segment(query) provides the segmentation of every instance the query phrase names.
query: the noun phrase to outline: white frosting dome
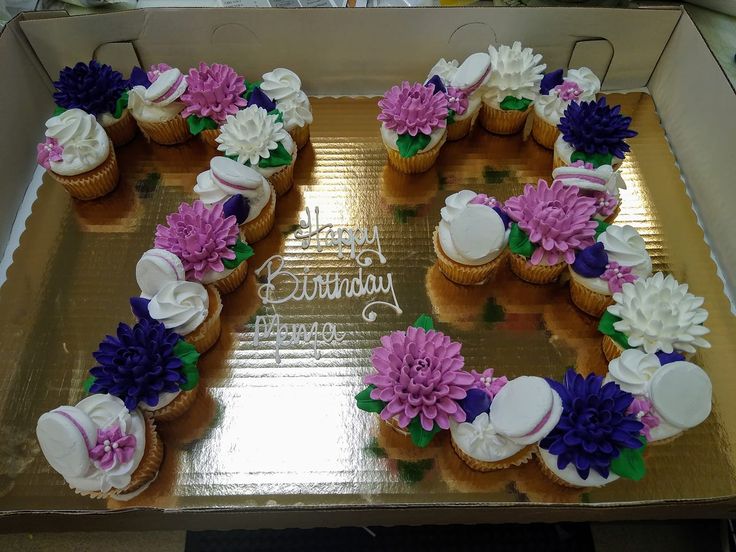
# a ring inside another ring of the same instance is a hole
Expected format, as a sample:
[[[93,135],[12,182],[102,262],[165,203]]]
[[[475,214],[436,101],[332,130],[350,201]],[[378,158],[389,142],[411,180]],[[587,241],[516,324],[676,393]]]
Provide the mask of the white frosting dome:
[[[490,45],[488,50],[491,61],[491,73],[487,83],[487,91],[484,98],[493,103],[500,103],[505,97],[510,96],[517,98],[526,98],[532,100],[536,98],[546,65],[541,63],[542,55],[534,53],[531,48],[522,48],[521,43],[517,41],[510,47],[502,44],[498,49]]]
[[[287,130],[304,126],[313,122],[313,117],[309,100],[307,96],[303,91],[299,90],[297,93],[282,100],[277,103],[277,109],[283,113],[284,127]]]
[[[587,479],[583,479],[578,473],[572,462],[563,469],[558,468],[557,461],[557,456],[553,455],[547,450],[540,447],[539,452],[539,457],[544,463],[546,467],[558,477],[569,484],[578,487],[586,488],[603,486],[620,478],[621,477],[611,471],[607,478],[602,477],[597,471],[591,469],[588,475]]]
[[[278,102],[297,94],[301,89],[301,81],[297,74],[288,69],[282,68],[277,68],[272,71],[264,74],[262,80],[260,87],[272,100]]]
[[[499,461],[512,456],[523,449],[524,445],[517,444],[501,434],[497,430],[492,424],[488,413],[484,412],[475,417],[472,423],[459,423],[451,421],[450,429],[453,440],[458,447],[469,456],[484,462],[492,462]]]
[[[151,298],[148,308],[151,317],[163,323],[165,327],[182,336],[189,334],[199,326],[206,318],[208,313],[209,301],[207,290],[200,283],[183,281],[172,281],[167,283]]]
[[[644,395],[648,392],[649,383],[654,375],[661,367],[659,360],[656,355],[645,353],[637,349],[629,349],[623,351],[621,355],[610,362],[608,368],[608,374],[605,381],[612,381],[619,385],[620,388],[627,392],[637,395]]]
[[[640,278],[646,278],[652,274],[652,261],[647,251],[645,242],[633,226],[627,225],[622,226],[610,225],[605,231],[600,234],[597,241],[602,242],[610,262],[616,262],[623,266],[628,266],[632,268],[632,272]]]
[[[658,416],[668,424],[682,430],[694,427],[703,422],[710,414],[712,403],[712,385],[708,376],[701,368],[694,364],[686,361],[678,361],[664,365],[653,377],[650,386],[650,398]]]
[[[221,126],[220,133],[215,140],[219,143],[218,149],[229,156],[237,156],[237,161],[241,163],[249,162],[252,166],[256,166],[261,159],[270,157],[270,151],[276,149],[278,143],[288,140],[289,136],[282,123],[276,121],[276,117],[268,114],[265,110],[255,105],[253,105],[239,111],[236,115],[228,115],[225,123]]]
[[[107,159],[110,151],[110,141],[104,129],[97,121],[94,115],[88,114],[79,109],[70,109],[57,116],[50,118],[46,123],[47,128],[45,135],[56,140],[63,149],[61,161],[50,161],[50,167],[52,171],[60,175],[71,176],[82,174],[99,166]]]
[[[648,278],[641,278],[632,283],[624,283],[622,291],[613,294],[614,304],[608,307],[608,312],[622,319],[614,323],[614,328],[626,335],[631,347],[640,348],[649,353],[654,353],[659,350],[669,353],[675,350],[693,353],[696,347],[710,347],[709,343],[702,337],[710,331],[702,325],[708,316],[708,311],[702,308],[703,298],[689,293],[687,284],[681,284],[671,275],[665,276],[659,272]]]
[[[425,81],[429,80],[432,76],[436,75],[440,77],[445,85],[447,87],[459,68],[459,64],[457,60],[448,61],[443,58],[441,58],[430,70]]]
[[[164,249],[154,248],[145,252],[139,260],[136,266],[136,276],[137,282],[141,291],[141,297],[149,299],[155,295],[166,284],[173,281],[181,281],[185,280],[185,269],[179,257],[173,253]]]
[[[600,90],[601,83],[598,77],[588,67],[580,67],[582,68],[568,70],[564,80],[574,82],[581,90],[581,94],[577,101],[591,101],[596,99],[596,95]]]

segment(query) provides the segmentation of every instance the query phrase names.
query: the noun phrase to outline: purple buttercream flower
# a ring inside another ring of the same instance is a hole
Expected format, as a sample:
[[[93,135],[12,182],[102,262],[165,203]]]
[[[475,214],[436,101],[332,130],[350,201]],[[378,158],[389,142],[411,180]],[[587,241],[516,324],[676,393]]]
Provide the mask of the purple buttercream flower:
[[[384,421],[395,417],[401,429],[407,427],[412,420],[418,416],[422,427],[428,432],[436,425],[443,429],[448,429],[451,418],[458,422],[464,422],[467,416],[457,402],[465,397],[474,380],[471,374],[463,370],[464,358],[460,355],[461,345],[442,333],[434,330],[427,331],[422,328],[410,327],[405,331],[396,331],[381,338],[381,346],[372,351],[371,361],[377,373],[364,377],[365,383],[375,385],[370,397],[387,403],[379,415]]]
[[[424,86],[418,83],[411,84],[405,80],[401,85],[394,86],[388,90],[378,104],[381,109],[378,120],[384,123],[386,127],[400,135],[407,134],[414,136],[420,133],[430,135],[435,129],[446,128],[446,121],[448,114],[448,102],[446,94],[435,94],[433,85]]]
[[[657,356],[659,361],[662,366],[669,363],[685,360],[685,356],[678,352],[674,351],[670,353],[666,353],[663,351],[658,351],[654,354]]]
[[[119,324],[116,336],[107,335],[93,355],[98,365],[89,370],[94,379],[90,389],[90,393],[108,393],[116,396],[123,400],[127,408],[132,412],[141,401],[154,408],[158,403],[160,394],[166,392],[177,392],[185,381],[182,371],[183,363],[173,350],[180,338],[178,334],[168,331],[163,324],[149,319],[142,319],[132,327],[123,323]]]
[[[227,199],[223,204],[223,215],[226,217],[235,216],[238,224],[242,224],[247,218],[250,212],[250,203],[249,199],[239,194],[237,194]]]
[[[160,75],[168,70],[172,69],[172,67],[165,63],[158,63],[160,64],[155,64],[150,67],[147,73],[148,78],[151,83],[155,82]]]
[[[233,115],[248,104],[242,96],[246,89],[243,77],[238,75],[234,69],[227,65],[215,63],[210,66],[201,62],[198,67],[190,69],[187,78],[187,91],[181,96],[181,100],[186,106],[180,115],[185,118],[191,115],[195,115],[199,117],[209,117],[219,124],[224,123],[228,115]]]
[[[463,115],[467,110],[469,103],[468,95],[462,90],[452,87],[448,87],[446,94],[448,102],[448,108],[454,111],[456,115]]]
[[[489,412],[491,401],[491,397],[483,390],[475,388],[467,389],[467,394],[465,398],[458,401],[459,405],[466,414],[466,423],[472,423],[478,415],[484,412]]]
[[[627,410],[635,398],[629,393],[622,391],[616,383],[610,382],[603,385],[603,377],[591,373],[585,378],[572,369],[568,369],[561,383],[553,380],[548,380],[553,389],[560,395],[563,405],[563,412],[557,425],[540,443],[541,447],[557,457],[557,467],[562,470],[572,463],[581,478],[587,480],[591,469],[605,478],[609,476],[611,461],[619,456],[622,448],[640,448],[642,444],[638,437],[644,426],[633,414],[628,414]]]
[[[433,75],[425,84],[425,86],[434,85],[434,94],[441,93],[447,93],[447,90],[440,76],[438,75]]]
[[[152,84],[145,70],[138,66],[134,66],[131,72],[130,77],[126,83],[126,87],[130,89],[136,86],[142,86],[147,88]]]
[[[277,108],[276,104],[270,98],[260,87],[255,87],[248,100],[248,106],[255,105],[269,112],[270,112]]]
[[[494,377],[494,370],[491,368],[487,368],[482,373],[471,369],[471,374],[474,379],[473,384],[473,388],[482,390],[492,399],[499,392],[502,387],[508,383],[508,379],[504,376],[500,377]]]
[[[558,97],[565,101],[577,101],[582,93],[583,91],[578,84],[572,81],[565,81],[553,89],[557,92]]]
[[[558,127],[562,134],[564,140],[576,150],[589,155],[598,154],[604,155],[608,154],[621,159],[631,149],[624,139],[636,136],[637,132],[629,129],[632,118],[621,115],[621,106],[610,107],[606,103],[605,96],[597,101],[583,102],[572,102],[566,109]]]
[[[626,414],[635,416],[643,425],[641,432],[649,442],[651,439],[651,430],[659,426],[660,422],[654,411],[653,406],[650,400],[643,396],[636,396],[627,410]]]
[[[605,272],[608,265],[608,256],[605,250],[604,243],[597,242],[592,245],[578,252],[572,265],[572,269],[578,274],[586,278],[592,278],[600,276]]]
[[[126,89],[126,83],[121,73],[112,69],[109,65],[101,64],[93,60],[86,64],[80,61],[72,68],[66,67],[60,71],[59,78],[54,84],[56,91],[53,95],[55,101],[58,106],[68,109],[77,108],[96,116],[100,114],[114,111],[116,102]]]
[[[596,214],[603,217],[608,217],[614,212],[619,202],[617,197],[607,192],[595,192],[592,196],[596,202]]]
[[[119,426],[114,426],[97,430],[97,440],[96,444],[89,452],[89,456],[98,466],[102,470],[107,471],[131,460],[134,454],[137,440],[134,435],[123,434]]]
[[[39,164],[48,170],[51,168],[50,162],[59,162],[63,160],[62,156],[63,148],[56,139],[47,137],[45,141],[37,145],[37,160]]]
[[[617,262],[612,262],[607,265],[605,270],[600,277],[608,283],[608,286],[611,293],[616,293],[622,291],[623,284],[633,282],[637,279],[637,275],[632,272],[632,267],[619,265]]]
[[[556,70],[545,74],[541,81],[540,86],[540,95],[548,95],[552,89],[559,85],[563,83],[563,69],[558,69]]]

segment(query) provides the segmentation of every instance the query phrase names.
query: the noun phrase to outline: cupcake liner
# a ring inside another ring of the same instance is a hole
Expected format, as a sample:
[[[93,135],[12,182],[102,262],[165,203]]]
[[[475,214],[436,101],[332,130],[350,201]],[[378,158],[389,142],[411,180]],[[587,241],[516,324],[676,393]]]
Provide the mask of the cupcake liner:
[[[267,179],[273,187],[278,198],[284,195],[292,188],[293,184],[294,160],[289,165],[284,167],[269,177]]]
[[[430,149],[420,152],[413,156],[408,158],[401,157],[399,151],[386,146],[389,164],[397,170],[405,174],[414,174],[424,172],[430,169],[434,164],[440,152],[442,146],[445,142],[447,138],[447,133],[445,133],[438,143]]]
[[[172,402],[160,409],[150,412],[156,422],[168,422],[178,418],[191,408],[198,394],[199,385],[188,391],[181,391]]]
[[[533,455],[533,449],[530,445],[525,447],[510,457],[495,462],[479,460],[465,453],[456,443],[454,439],[451,439],[452,447],[457,455],[472,469],[477,471],[486,472],[523,465],[531,459]]]
[[[561,158],[558,153],[556,148],[554,149],[553,160],[553,170],[557,168],[563,167],[567,165],[566,164]]]
[[[295,127],[288,131],[290,135],[294,141],[298,149],[302,149],[308,142],[310,138],[310,124],[306,124],[300,127]]]
[[[249,244],[252,244],[262,239],[269,234],[273,227],[275,222],[276,193],[272,186],[270,199],[259,215],[254,219],[240,226],[242,240]]]
[[[524,281],[535,284],[547,284],[556,281],[563,272],[567,265],[564,261],[553,265],[546,265],[542,264],[536,265],[531,264],[525,257],[519,254],[513,253],[510,256],[510,265],[512,272]]]
[[[535,115],[533,119],[532,134],[535,141],[540,145],[548,149],[552,150],[559,134],[559,131],[557,127],[540,117]]]
[[[185,341],[193,345],[199,354],[203,354],[213,346],[219,338],[221,330],[220,314],[222,309],[222,303],[220,293],[217,288],[211,285],[206,286],[209,302],[209,307],[206,319],[192,332],[184,336]]]
[[[579,489],[584,488],[571,484],[557,476],[546,464],[539,453],[535,455],[539,466],[542,473],[553,482],[561,486],[573,489]]]
[[[454,141],[459,140],[468,135],[471,129],[474,117],[471,116],[447,125],[447,141]]]
[[[604,334],[602,342],[602,349],[606,358],[608,362],[620,356],[623,350],[610,336]]]
[[[508,135],[517,133],[522,130],[532,107],[531,103],[525,111],[497,109],[483,102],[481,104],[480,121],[482,126],[489,132],[496,134]]]
[[[220,132],[219,128],[217,129],[207,129],[203,130],[200,134],[200,139],[206,144],[217,150],[218,144],[215,139],[219,136]]]
[[[508,256],[508,250],[504,249],[499,256],[489,262],[482,265],[474,266],[460,264],[447,256],[442,249],[439,239],[438,229],[436,227],[433,236],[433,241],[435,252],[438,258],[438,266],[441,272],[450,280],[461,285],[470,285],[483,283],[496,273],[499,268],[505,263]]]
[[[684,431],[681,432],[665,439],[658,440],[649,442],[647,442],[647,447],[652,446],[657,446],[670,444],[684,434]]]
[[[572,301],[578,309],[596,318],[600,318],[609,306],[613,304],[613,300],[612,295],[598,293],[586,287],[575,278],[571,276],[570,281],[570,293]]]
[[[82,174],[71,176],[60,175],[51,171],[47,171],[54,180],[62,185],[72,197],[82,200],[89,200],[101,197],[109,193],[117,186],[119,179],[119,170],[114,148],[110,146],[110,151],[106,160],[99,166]]]
[[[248,265],[247,260],[242,262],[226,276],[211,283],[220,291],[221,294],[227,294],[234,291],[244,282],[248,272]]]
[[[120,147],[130,142],[135,136],[138,128],[135,120],[128,109],[125,109],[119,119],[111,125],[103,127],[115,147]]]
[[[390,418],[390,419],[385,421],[393,430],[401,435],[406,436],[408,437],[410,434],[407,430],[400,427],[399,428],[398,421],[394,418]]]
[[[168,121],[152,123],[138,120],[137,123],[144,135],[150,140],[161,145],[172,145],[184,143],[191,137],[188,126],[184,118],[178,115]]]
[[[608,223],[613,223],[613,222],[617,217],[620,212],[620,204],[618,204],[615,209],[613,213],[605,218],[604,221]]]

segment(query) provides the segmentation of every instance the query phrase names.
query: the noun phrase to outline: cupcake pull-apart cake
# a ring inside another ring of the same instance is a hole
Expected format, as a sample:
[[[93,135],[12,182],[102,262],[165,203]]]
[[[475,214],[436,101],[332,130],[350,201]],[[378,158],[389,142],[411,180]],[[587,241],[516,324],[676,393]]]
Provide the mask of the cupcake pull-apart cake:
[[[129,108],[140,129],[149,140],[162,145],[173,145],[186,142],[191,136],[187,123],[181,115],[186,106],[182,101],[182,97],[187,88],[187,78],[179,69],[169,68],[162,71],[149,71],[150,86],[136,85],[129,92]]]
[[[555,168],[552,172],[553,182],[559,181],[566,186],[574,186],[578,188],[579,194],[594,198],[596,203],[596,211],[592,218],[611,223],[616,217],[620,209],[620,190],[625,189],[626,185],[619,171],[614,171],[612,166],[607,164],[596,167],[591,163],[578,160],[568,165]]]
[[[262,80],[259,86],[275,103],[276,107],[283,115],[283,122],[285,130],[290,134],[298,149],[303,148],[308,142],[310,138],[310,126],[313,121],[313,117],[309,100],[307,96],[301,89],[301,80],[297,74],[287,68],[278,68],[262,75]]]

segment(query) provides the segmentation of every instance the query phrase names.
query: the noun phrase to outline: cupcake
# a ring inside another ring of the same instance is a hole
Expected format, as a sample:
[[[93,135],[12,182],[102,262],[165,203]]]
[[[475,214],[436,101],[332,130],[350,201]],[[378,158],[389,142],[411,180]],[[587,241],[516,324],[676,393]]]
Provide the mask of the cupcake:
[[[613,293],[621,292],[623,284],[649,277],[652,272],[652,262],[643,239],[632,226],[603,225],[599,225],[600,232],[595,243],[577,252],[573,263],[569,266],[570,280],[570,292],[573,303],[580,309],[594,317],[600,318],[608,306],[613,303]]]
[[[510,262],[512,271],[522,279],[530,283],[541,284],[551,283],[561,275],[567,265],[574,263],[576,251],[581,250],[593,244],[597,222],[590,219],[595,211],[594,199],[579,195],[576,187],[566,187],[557,181],[550,187],[545,180],[539,180],[537,187],[526,185],[523,194],[509,198],[505,203],[504,208],[512,221],[509,238]]]
[[[310,139],[310,126],[313,121],[313,117],[309,100],[307,96],[301,89],[301,80],[293,71],[283,68],[277,68],[262,75],[262,81],[259,86],[271,99],[275,101],[276,107],[283,115],[283,122],[285,130],[289,133],[299,149],[303,148]]]
[[[447,140],[454,141],[465,137],[469,132],[480,110],[482,87],[490,77],[490,56],[485,53],[476,53],[469,56],[460,67],[455,59],[450,63],[441,58],[430,71],[426,84],[432,82],[437,90],[442,90],[448,97]]]
[[[129,107],[139,127],[146,137],[156,143],[164,145],[173,145],[183,143],[191,137],[187,123],[181,115],[186,105],[180,101],[187,88],[187,77],[175,68],[170,68],[155,76],[148,88],[142,85],[136,85],[129,92]],[[153,76],[149,73],[149,79]]]
[[[54,82],[55,92],[53,96],[58,107],[64,110],[78,109],[95,116],[107,133],[114,146],[118,147],[126,144],[133,139],[137,130],[137,126],[128,109],[128,91],[122,74],[114,70],[109,66],[92,60],[87,64],[80,62],[73,67],[66,67],[60,71],[59,79]]]
[[[493,133],[506,135],[519,132],[524,126],[540,85],[546,65],[541,63],[542,56],[533,52],[531,48],[522,48],[521,43],[517,41],[510,47],[502,44],[498,49],[494,46],[489,46],[491,72],[483,94],[480,118],[481,123],[486,130]]]
[[[208,207],[221,203],[225,205],[225,214],[234,213],[240,226],[243,240],[248,243],[253,243],[262,239],[271,231],[275,222],[276,193],[265,177],[253,169],[223,156],[211,158],[210,169],[199,174],[193,190]]]
[[[507,258],[508,230],[508,219],[500,203],[494,198],[468,190],[464,190],[448,196],[441,211],[441,220],[434,233],[433,240],[440,270],[450,280],[461,285],[480,284],[492,276]]]
[[[579,69],[569,69],[564,79],[562,68],[545,75],[541,82],[539,92],[534,103],[534,115],[532,130],[532,135],[536,142],[548,149],[552,149],[559,134],[558,125],[563,114],[570,102],[594,101],[600,89],[600,80],[587,66]]]
[[[572,102],[567,106],[558,125],[560,134],[554,144],[553,168],[568,165],[579,160],[590,163],[595,167],[610,165],[615,169],[619,167],[630,147],[625,140],[636,136],[637,132],[629,129],[631,118],[620,114],[621,106],[611,107],[607,105],[605,96],[597,101],[581,102]]]
[[[216,139],[219,150],[232,159],[252,168],[268,179],[279,197],[290,191],[293,184],[293,173],[297,152],[297,145],[283,126],[283,115],[275,109],[274,104],[260,89],[256,88],[248,101],[248,107],[234,115],[228,115],[219,135]]]
[[[119,397],[131,413],[139,409],[151,414],[156,421],[164,422],[176,419],[189,409],[196,397],[199,378],[197,363],[200,355],[191,344],[183,340],[177,333],[167,330],[162,323],[144,316],[133,327],[120,322],[115,336],[107,335],[93,355],[98,364],[90,370],[90,376],[85,382],[85,389],[92,393],[105,393]],[[138,310],[138,302],[147,302],[135,297],[132,301],[134,309]]]
[[[473,375],[463,370],[464,360],[460,352],[462,345],[439,331],[434,330],[431,318],[424,315],[405,331],[396,331],[381,338],[381,346],[372,351],[371,360],[374,372],[363,378],[368,387],[356,396],[358,408],[367,412],[378,413],[381,419],[400,431],[409,434],[415,446],[426,447],[438,431],[449,429],[451,420],[463,423],[467,416],[457,401],[464,399],[474,382]]]
[[[116,157],[109,138],[102,126],[98,123],[94,115],[86,113],[80,109],[73,108],[49,119],[46,123],[45,141],[37,146],[37,159],[39,164],[45,168],[50,176],[67,190],[72,197],[83,200],[99,198],[110,192],[118,185],[119,171]]]
[[[157,225],[154,244],[156,248],[168,251],[176,255],[183,263],[186,280],[213,285],[222,293],[230,293],[239,287],[245,280],[247,273],[247,259],[253,256],[253,250],[249,245],[241,240],[236,215],[224,215],[224,207],[222,203],[216,203],[209,210],[202,201],[197,200],[193,204],[181,203],[176,213],[169,214],[166,219],[167,225]]]
[[[215,139],[219,132],[219,127],[225,122],[228,115],[233,115],[246,106],[247,102],[243,95],[246,90],[244,78],[238,75],[234,69],[227,65],[217,63],[210,65],[201,62],[197,67],[189,70],[186,81],[187,85],[185,91],[181,96],[181,101],[185,106],[181,114],[187,124],[191,135],[200,135],[203,141],[214,148],[218,145]]]
[[[637,348],[648,353],[695,353],[697,347],[709,348],[711,344],[702,337],[711,330],[702,325],[708,317],[708,311],[702,307],[704,299],[688,292],[688,284],[681,284],[671,275],[666,276],[659,272],[647,278],[640,278],[628,283],[623,283],[621,291],[613,294],[613,305],[609,306],[601,318],[598,329],[604,334],[603,343],[603,351],[609,361],[619,356],[623,350]]]
[[[577,186],[580,195],[594,198],[596,202],[596,210],[593,219],[610,222],[615,219],[620,209],[620,188],[625,190],[626,186],[619,171],[614,171],[612,165],[602,165],[595,167],[590,163],[579,160],[568,165],[555,168],[552,172],[553,182],[559,181],[566,186]]]
[[[420,173],[429,169],[435,162],[446,139],[446,130],[449,107],[447,96],[443,91],[435,89],[435,84],[431,82],[426,85],[404,81],[401,85],[394,86],[386,92],[378,104],[381,110],[378,119],[382,123],[380,129],[382,139],[388,155],[389,164],[399,171],[408,174]]]
[[[143,492],[156,477],[163,458],[163,445],[157,435],[153,422],[137,408],[130,412],[120,398],[110,395],[98,394],[87,397],[74,406],[62,406],[41,415],[37,423],[36,434],[43,454],[53,469],[62,475],[71,488],[80,494],[102,499],[111,498],[121,501],[128,500]]]
[[[549,380],[550,385],[562,399],[562,413],[558,423],[540,443],[537,457],[542,471],[553,481],[564,486],[576,488],[601,487],[622,477],[638,480],[644,476],[644,464],[642,456],[646,441],[640,435],[643,425],[634,414],[627,414],[627,410],[634,399],[633,395],[622,390],[614,382],[603,384],[603,378],[591,373],[586,378],[569,368],[561,382]]]

